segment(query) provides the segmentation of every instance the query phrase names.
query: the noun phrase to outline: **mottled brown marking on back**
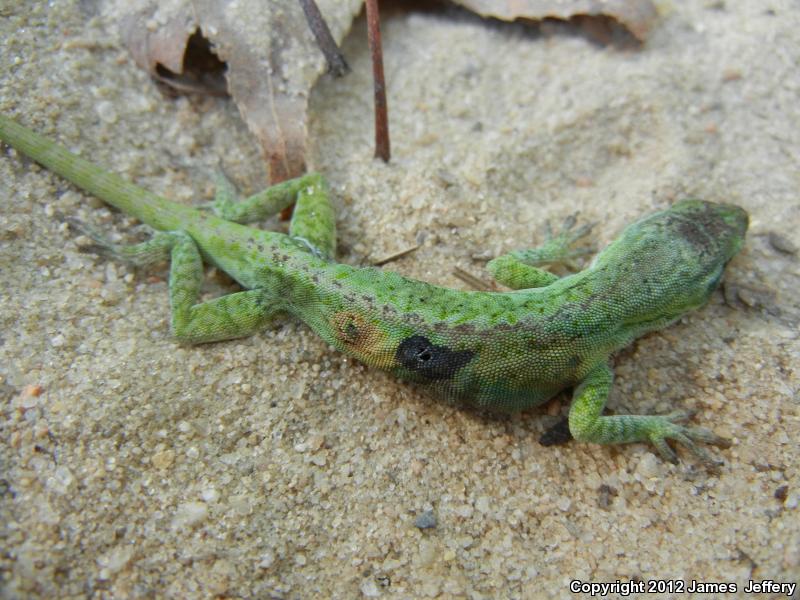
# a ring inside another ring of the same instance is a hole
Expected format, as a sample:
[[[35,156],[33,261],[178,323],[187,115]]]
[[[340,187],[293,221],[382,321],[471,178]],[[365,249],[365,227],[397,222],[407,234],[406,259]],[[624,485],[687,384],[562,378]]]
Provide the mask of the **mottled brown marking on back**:
[[[696,210],[686,214],[678,214],[672,217],[671,221],[677,233],[689,242],[700,252],[715,254],[719,246],[719,240],[729,233],[730,227],[721,217],[712,205],[704,204]]]

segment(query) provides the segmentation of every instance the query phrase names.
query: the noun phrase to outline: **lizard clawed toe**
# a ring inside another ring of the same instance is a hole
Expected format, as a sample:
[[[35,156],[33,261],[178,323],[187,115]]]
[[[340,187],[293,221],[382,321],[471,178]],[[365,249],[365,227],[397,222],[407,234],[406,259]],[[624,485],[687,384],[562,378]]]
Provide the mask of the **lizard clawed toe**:
[[[717,470],[724,462],[714,458],[701,446],[697,442],[714,445],[721,448],[727,448],[731,446],[731,440],[720,436],[705,428],[699,427],[689,427],[679,424],[692,417],[695,411],[677,411],[663,416],[664,426],[650,435],[650,440],[664,460],[677,465],[679,461],[677,454],[666,441],[671,440],[683,446],[705,465],[708,469]]]
[[[105,257],[114,257],[115,255],[112,249],[114,245],[108,238],[84,222],[74,217],[64,215],[63,220],[68,226],[71,232],[77,235],[85,236],[92,240],[94,243],[79,245],[78,252],[89,254],[94,254]]]

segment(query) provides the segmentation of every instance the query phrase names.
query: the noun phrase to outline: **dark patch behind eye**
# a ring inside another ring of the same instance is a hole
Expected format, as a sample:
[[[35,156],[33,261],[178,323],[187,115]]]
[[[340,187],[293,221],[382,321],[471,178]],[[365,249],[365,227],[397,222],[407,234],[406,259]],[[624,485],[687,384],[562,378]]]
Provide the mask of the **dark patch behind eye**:
[[[425,336],[415,335],[402,341],[397,350],[396,355],[397,361],[405,367],[418,374],[428,379],[432,380],[451,379],[459,369],[466,365],[473,357],[475,353],[470,350],[453,350],[446,346],[433,345]]]

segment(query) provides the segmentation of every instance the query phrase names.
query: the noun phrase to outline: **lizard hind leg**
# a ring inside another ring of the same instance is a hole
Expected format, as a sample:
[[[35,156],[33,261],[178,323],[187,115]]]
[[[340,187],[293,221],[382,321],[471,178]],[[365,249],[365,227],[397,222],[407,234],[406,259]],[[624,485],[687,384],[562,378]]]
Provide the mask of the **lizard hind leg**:
[[[576,271],[576,266],[573,259],[591,253],[592,249],[581,247],[573,247],[576,242],[586,236],[593,229],[594,223],[585,224],[576,228],[577,216],[573,214],[566,218],[559,233],[555,234],[547,223],[547,239],[544,244],[536,248],[515,251],[498,257],[488,263],[487,268],[497,281],[513,289],[526,289],[547,286],[560,278],[556,275],[539,267],[543,265],[563,264]]]
[[[608,365],[603,364],[592,370],[575,390],[569,413],[569,431],[576,440],[604,444],[626,443],[643,441],[652,443],[664,460],[674,463],[678,462],[678,456],[666,441],[671,440],[684,446],[708,467],[713,469],[719,466],[719,462],[712,458],[698,443],[712,444],[721,447],[729,447],[730,441],[704,428],[686,426],[681,424],[691,416],[688,412],[676,412],[666,415],[601,415],[613,382],[613,373]]]
[[[202,303],[198,302],[203,278],[203,265],[200,252],[192,237],[182,231],[167,232],[171,237],[169,290],[171,309],[171,329],[176,338],[187,343],[206,343],[248,336],[265,326],[279,310],[280,305],[275,295],[258,288],[226,295]]]
[[[277,299],[263,289],[254,289],[230,294],[204,302],[198,302],[203,279],[203,265],[200,252],[194,240],[184,231],[155,232],[151,240],[131,245],[115,244],[94,229],[74,219],[69,219],[70,226],[92,239],[95,243],[81,249],[141,266],[167,260],[171,261],[169,283],[171,311],[171,329],[176,338],[186,343],[204,343],[247,336],[265,326],[279,310],[280,304]]]

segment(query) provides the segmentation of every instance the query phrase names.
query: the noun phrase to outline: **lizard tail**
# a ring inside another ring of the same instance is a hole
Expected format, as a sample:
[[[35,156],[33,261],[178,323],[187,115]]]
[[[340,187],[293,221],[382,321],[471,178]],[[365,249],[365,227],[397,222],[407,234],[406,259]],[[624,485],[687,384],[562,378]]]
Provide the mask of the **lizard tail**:
[[[55,173],[61,176],[87,192],[158,230],[167,231],[180,228],[187,216],[194,213],[193,209],[173,202],[140,188],[72,153],[65,148],[41,136],[0,113],[0,139]]]

